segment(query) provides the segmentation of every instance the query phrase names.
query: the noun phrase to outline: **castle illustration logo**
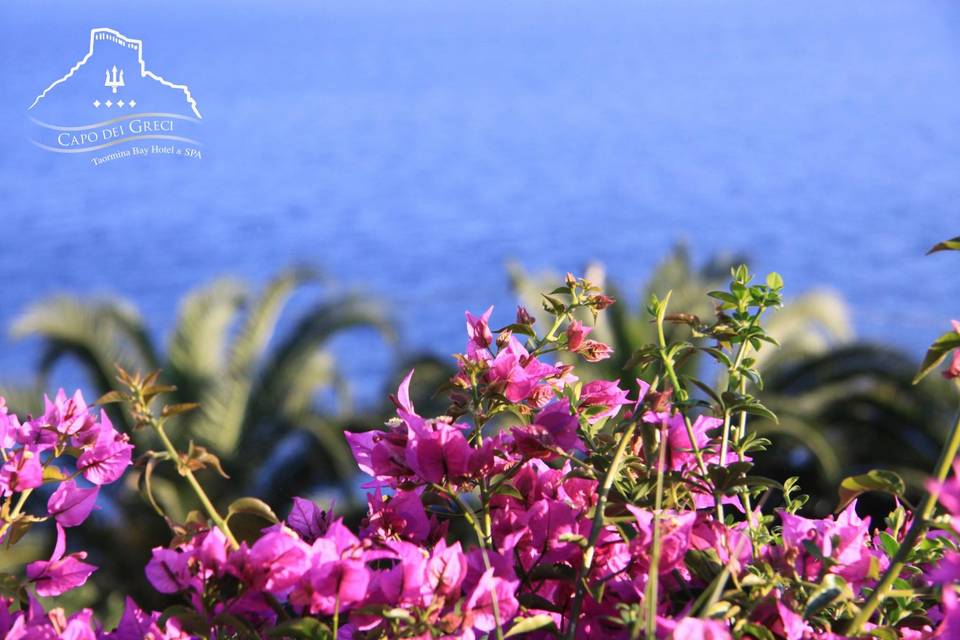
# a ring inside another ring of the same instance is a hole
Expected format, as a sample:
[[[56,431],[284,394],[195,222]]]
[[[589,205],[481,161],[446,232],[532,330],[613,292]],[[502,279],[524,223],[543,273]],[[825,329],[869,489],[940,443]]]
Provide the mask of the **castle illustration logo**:
[[[40,93],[27,109],[31,124],[31,142],[45,151],[70,154],[99,153],[101,160],[140,155],[170,155],[201,158],[200,141],[196,138],[203,117],[188,85],[172,83],[147,68],[141,40],[130,38],[111,28],[95,28],[90,31],[89,46],[86,55]]]

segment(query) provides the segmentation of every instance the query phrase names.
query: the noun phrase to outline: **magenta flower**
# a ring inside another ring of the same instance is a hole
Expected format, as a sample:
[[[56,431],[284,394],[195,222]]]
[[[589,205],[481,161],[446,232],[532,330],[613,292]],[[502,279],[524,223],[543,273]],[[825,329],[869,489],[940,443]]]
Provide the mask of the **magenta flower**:
[[[0,448],[7,450],[12,449],[20,440],[21,425],[16,415],[7,413],[7,408],[5,399],[0,396]]]
[[[48,514],[64,527],[70,527],[77,526],[86,520],[94,507],[99,490],[99,485],[91,488],[81,488],[77,486],[75,481],[71,479],[62,482],[49,498],[47,504]]]
[[[960,553],[952,551],[946,553],[939,563],[928,572],[927,577],[932,583],[944,585],[953,585],[960,584]]]
[[[26,570],[27,579],[34,584],[37,594],[41,596],[57,596],[84,584],[89,576],[96,570],[95,566],[82,562],[86,557],[86,552],[80,552],[64,555],[66,542],[64,528],[57,522],[57,541],[51,558],[47,561],[36,561],[27,565]]]
[[[299,581],[290,595],[290,602],[295,606],[315,614],[331,615],[337,610],[343,613],[364,600],[370,580],[370,574],[362,561],[353,558],[326,560],[323,554],[314,555],[311,567]]]
[[[609,345],[595,340],[586,340],[576,352],[589,362],[597,362],[609,358],[613,355],[614,351]]]
[[[569,452],[586,450],[578,434],[579,419],[571,413],[569,399],[564,399],[550,404],[539,412],[531,424],[513,428],[511,432],[514,437],[518,450],[528,457],[550,458],[555,457],[554,451],[558,448]]]
[[[129,442],[128,436],[118,433],[113,427],[105,411],[101,411],[100,426],[96,440],[92,447],[83,452],[77,461],[77,466],[86,480],[96,485],[108,484],[117,480],[132,463],[132,456],[133,446]]]
[[[472,315],[469,311],[465,312],[466,318],[466,325],[468,338],[467,351],[468,356],[474,359],[488,359],[490,355],[487,350],[493,340],[493,336],[488,323],[493,310],[493,306],[491,306],[478,318]]]
[[[548,377],[558,375],[561,371],[556,367],[547,365],[530,356],[528,352],[515,337],[510,336],[506,347],[500,350],[495,358],[491,361],[489,370],[486,375],[487,382],[502,387],[504,396],[511,402],[521,402],[529,398],[537,386]]]
[[[84,430],[91,429],[96,421],[89,412],[80,390],[75,391],[71,398],[67,398],[64,389],[59,389],[53,401],[44,395],[44,412],[38,422],[46,427],[53,430],[62,435],[73,436]]]
[[[815,544],[823,557],[832,559],[837,564],[826,571],[839,575],[855,585],[862,585],[868,578],[874,565],[883,570],[888,563],[886,556],[870,547],[869,518],[861,519],[856,514],[855,500],[834,520],[833,516],[820,520],[809,519],[782,511],[778,511],[783,525],[782,538],[787,557],[795,557],[794,568],[802,576],[813,580],[821,570],[821,561],[807,553],[805,543]]]
[[[166,631],[160,629],[158,625],[160,614],[156,612],[150,613],[143,611],[128,595],[125,600],[124,612],[115,630],[101,636],[102,640],[159,640],[169,638],[182,637],[178,634],[171,634],[170,623],[168,622]]]
[[[456,542],[452,546],[448,546],[442,538],[433,549],[427,565],[427,580],[429,588],[438,595],[448,597],[459,593],[462,584],[466,576],[467,568],[466,558],[462,551],[460,543]]]
[[[277,595],[292,587],[310,568],[312,551],[310,546],[305,543],[291,529],[279,528],[266,534],[256,541],[247,553],[242,546],[240,552],[236,552],[241,558],[240,562],[231,557],[231,565],[241,565],[235,575],[253,590],[264,591]]]
[[[615,381],[596,380],[586,383],[582,388],[580,398],[580,408],[587,411],[588,420],[591,424],[603,419],[615,416],[623,405],[632,404],[627,398],[628,392],[618,387],[619,380]]]
[[[460,479],[468,474],[469,466],[472,450],[462,432],[467,426],[452,424],[439,420],[424,421],[420,420],[408,423],[408,436],[405,455],[407,466],[421,479],[430,483],[442,483],[445,479],[449,481]]]
[[[312,545],[310,566],[295,585],[289,596],[290,603],[301,610],[331,615],[337,610],[343,613],[364,600],[370,580],[370,573],[364,562],[361,541],[338,520],[331,524],[325,535],[317,539]]]
[[[472,628],[485,633],[493,631],[496,627],[496,620],[493,609],[493,602],[495,598],[498,606],[500,620],[504,624],[515,616],[519,608],[519,604],[515,597],[516,583],[494,576],[495,569],[491,568],[484,572],[464,603],[464,615],[463,624],[464,628]]]
[[[433,529],[420,497],[421,492],[398,490],[391,498],[384,498],[378,488],[376,492],[368,494],[368,512],[362,534],[369,537],[385,541],[390,540],[401,540],[421,544],[426,543]]]
[[[937,494],[939,502],[952,516],[960,516],[960,461],[954,462],[954,476],[941,483],[933,479],[927,480],[926,485],[927,490],[932,493]],[[960,527],[960,523],[955,523],[954,528]]]
[[[685,617],[678,622],[674,628],[673,632],[670,636],[671,640],[732,640],[732,636],[726,624],[717,620],[707,620],[689,617]]]
[[[25,447],[9,453],[9,458],[0,469],[0,496],[9,495],[38,487],[43,483],[43,470],[39,454],[29,448]]]
[[[693,528],[696,518],[696,512],[668,512],[664,513],[660,521],[661,555],[658,565],[659,573],[665,574],[682,568],[685,555],[690,548]],[[652,512],[628,504],[627,508],[636,518],[638,535],[630,542],[633,556],[641,568],[646,569],[650,565],[649,554],[652,546],[654,516]]]
[[[310,544],[319,537],[325,534],[330,524],[328,512],[321,510],[315,502],[294,496],[292,509],[286,520],[286,524],[302,538]]]
[[[185,590],[191,587],[193,583],[193,578],[189,566],[190,554],[175,550],[158,547],[152,550],[152,556],[145,569],[147,579],[158,592],[170,594]]]
[[[575,352],[580,348],[583,343],[585,338],[594,330],[590,327],[585,327],[578,319],[570,322],[566,330],[567,344],[568,349]]]
[[[427,567],[428,553],[420,546],[400,541],[388,542],[389,549],[395,554],[396,562],[391,568],[378,574],[375,599],[395,606],[406,607],[415,607],[424,606],[429,603],[430,592],[427,585]]]

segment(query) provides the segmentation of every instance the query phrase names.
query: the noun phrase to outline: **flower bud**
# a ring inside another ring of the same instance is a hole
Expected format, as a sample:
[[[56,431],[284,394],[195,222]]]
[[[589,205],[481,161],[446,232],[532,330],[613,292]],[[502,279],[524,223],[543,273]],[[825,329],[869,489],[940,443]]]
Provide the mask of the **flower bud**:
[[[519,304],[517,308],[516,322],[519,324],[529,325],[533,325],[536,321],[535,317],[533,317],[525,307]]]

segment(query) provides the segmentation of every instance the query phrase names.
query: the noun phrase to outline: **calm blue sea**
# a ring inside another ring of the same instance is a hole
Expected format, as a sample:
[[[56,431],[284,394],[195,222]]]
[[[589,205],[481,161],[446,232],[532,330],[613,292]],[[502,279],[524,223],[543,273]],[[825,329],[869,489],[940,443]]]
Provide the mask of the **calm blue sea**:
[[[120,294],[138,303],[158,335],[168,331],[181,293],[220,274],[233,273],[259,282],[290,262],[315,262],[337,281],[381,296],[392,304],[408,348],[429,347],[444,355],[462,347],[462,311],[497,303],[506,319],[514,308],[504,266],[509,259],[535,269],[578,270],[590,260],[602,260],[627,290],[634,290],[674,242],[685,241],[700,261],[719,251],[747,252],[758,270],[780,270],[792,294],[829,284],[851,301],[859,334],[890,341],[916,352],[960,313],[959,261],[948,256],[922,257],[929,245],[960,230],[960,4],[917,0],[578,2],[367,2],[49,2],[6,0],[0,6],[0,326],[39,297],[61,291]],[[92,167],[87,157],[65,157],[35,149],[26,138],[27,108],[39,92],[85,53],[90,28],[107,26],[143,41],[147,65],[170,80],[189,84],[203,114],[203,160],[141,157]],[[362,388],[371,389],[390,359],[379,343],[358,338],[338,349]],[[0,341],[0,379],[19,379],[32,370],[37,345]]]

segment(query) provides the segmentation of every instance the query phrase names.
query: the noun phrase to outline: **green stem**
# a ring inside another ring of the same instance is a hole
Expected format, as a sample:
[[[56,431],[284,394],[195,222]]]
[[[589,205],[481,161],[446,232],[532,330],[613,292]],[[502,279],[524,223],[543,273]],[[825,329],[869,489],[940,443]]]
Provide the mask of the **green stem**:
[[[235,549],[239,548],[239,543],[230,529],[228,523],[219,513],[196,478],[191,469],[180,462],[180,455],[164,430],[161,422],[152,416],[150,420],[152,426],[172,459],[177,465],[179,473],[184,476],[210,518],[223,533],[231,545]]]
[[[855,636],[870,618],[881,602],[887,596],[894,581],[898,578],[906,563],[907,558],[917,542],[929,529],[929,520],[935,508],[939,493],[935,491],[928,491],[919,512],[914,514],[914,520],[898,549],[890,565],[871,595],[847,628],[846,635]],[[960,447],[960,412],[958,412],[951,433],[934,470],[934,477],[941,483],[945,480]]]
[[[575,594],[571,604],[569,621],[565,635],[566,640],[571,640],[575,637],[578,620],[586,590],[586,581],[592,566],[597,540],[603,527],[605,509],[609,493],[617,476],[629,445],[632,441],[636,428],[636,423],[630,423],[622,436],[614,456],[601,485],[587,546],[584,551],[582,563],[577,572]]]
[[[673,360],[667,350],[667,344],[663,326],[672,290],[666,294],[657,311],[656,323],[658,336],[659,354],[670,382],[677,395],[678,400],[686,400],[686,391],[680,384],[674,366]],[[691,422],[688,417],[684,414],[684,425],[701,474],[706,476],[707,470],[701,451],[696,441]]]
[[[652,546],[648,578],[644,597],[647,608],[645,617],[646,635],[648,640],[656,640],[656,614],[658,603],[658,592],[659,562],[662,542],[660,528],[663,494],[663,483],[667,434],[665,428],[661,427],[659,449],[656,488]]]
[[[332,636],[333,640],[337,640],[336,639],[338,635],[339,626],[340,598],[339,589],[336,597],[334,614],[333,615],[333,627]]]

